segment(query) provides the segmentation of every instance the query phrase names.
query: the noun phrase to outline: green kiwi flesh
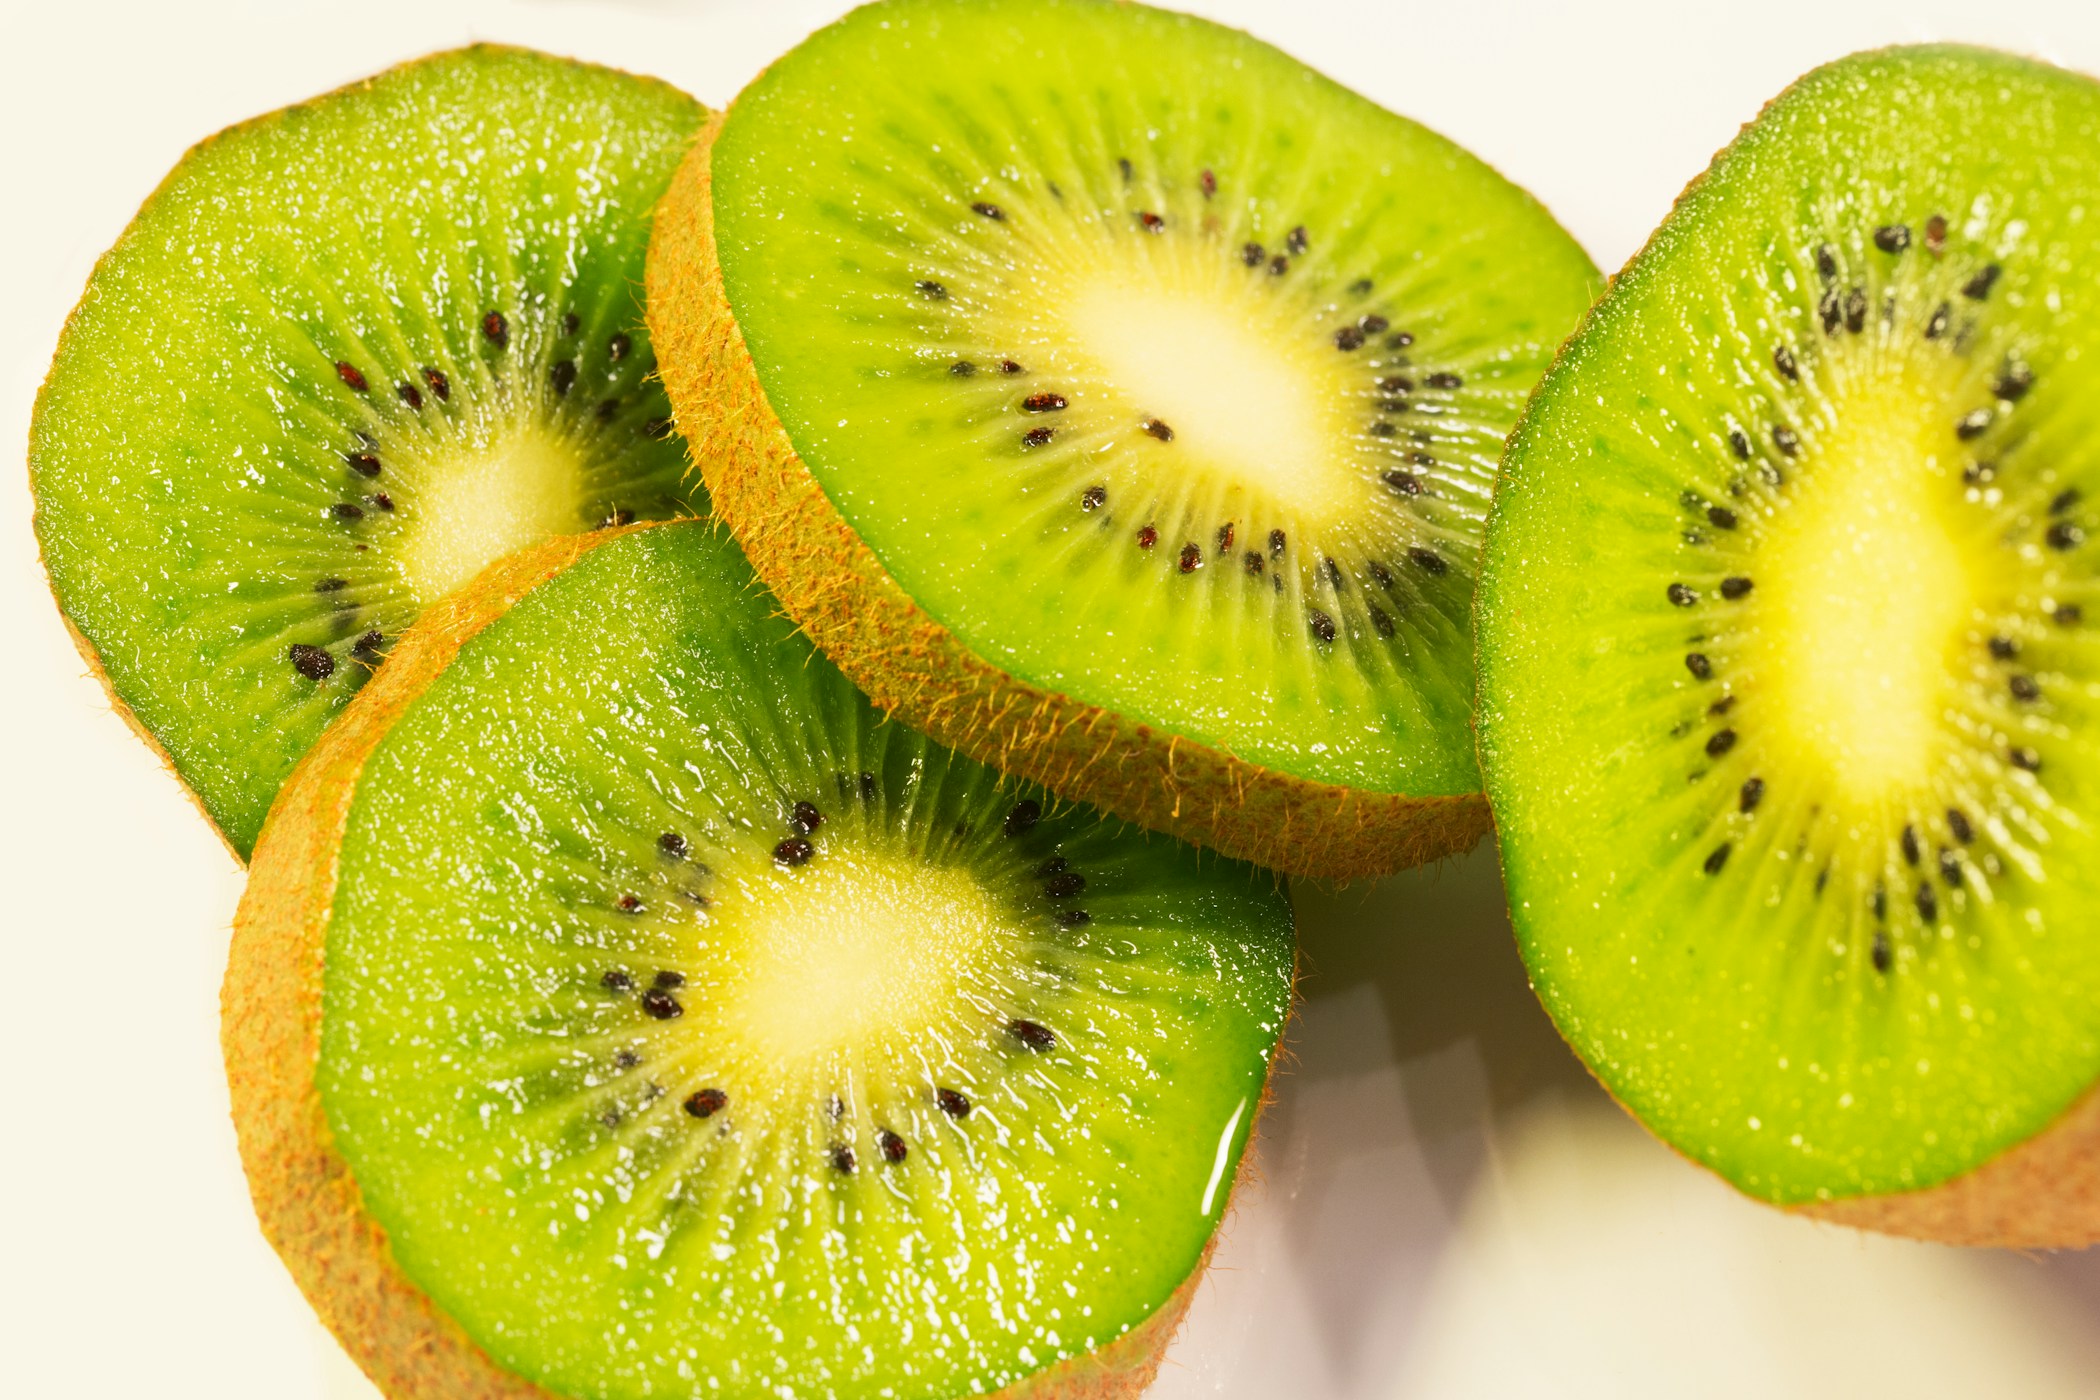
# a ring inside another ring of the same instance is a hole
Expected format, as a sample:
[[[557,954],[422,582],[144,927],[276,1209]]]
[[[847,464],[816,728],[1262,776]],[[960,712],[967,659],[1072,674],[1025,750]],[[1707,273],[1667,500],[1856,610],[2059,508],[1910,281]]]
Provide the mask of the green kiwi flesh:
[[[1478,612],[1481,752],[1522,946],[1543,1003],[1604,1084],[1659,1136],[1754,1196],[1796,1204],[1911,1192],[1964,1175],[2045,1131],[2100,1078],[2100,739],[2095,532],[2100,524],[2100,285],[2091,217],[2100,207],[2100,84],[2038,63],[1976,49],[1924,47],[1861,54],[1814,72],[1784,94],[1722,154],[1618,279],[1549,374],[1509,447],[1489,526]]]
[[[326,924],[317,1087],[335,1143],[402,1271],[502,1367],[564,1396],[962,1396],[994,1391],[1110,1342],[1160,1309],[1197,1266],[1225,1205],[1289,1001],[1293,935],[1287,896],[1268,875],[1065,807],[883,719],[774,609],[725,535],[688,521],[633,532],[598,547],[490,623],[394,720],[356,780]]]
[[[66,329],[36,410],[29,455],[38,535],[57,601],[111,688],[244,858],[283,777],[423,606],[505,551],[548,535],[687,510],[692,502],[637,296],[652,207],[706,112],[666,84],[520,50],[480,47],[435,56],[225,132],[187,154],[100,263]]]
[[[1288,776],[1351,789],[1429,797],[1477,793],[1468,615],[1481,524],[1499,451],[1528,391],[1598,285],[1590,262],[1535,201],[1450,142],[1349,92],[1250,36],[1183,15],[1100,0],[890,0],[858,10],[774,64],[732,105],[712,150],[713,235],[729,302],[767,400],[826,500],[915,603],[978,659],[1021,681]],[[872,691],[918,659],[902,651],[842,662]],[[1011,734],[952,738],[1010,749]],[[734,529],[762,529],[719,500]]]

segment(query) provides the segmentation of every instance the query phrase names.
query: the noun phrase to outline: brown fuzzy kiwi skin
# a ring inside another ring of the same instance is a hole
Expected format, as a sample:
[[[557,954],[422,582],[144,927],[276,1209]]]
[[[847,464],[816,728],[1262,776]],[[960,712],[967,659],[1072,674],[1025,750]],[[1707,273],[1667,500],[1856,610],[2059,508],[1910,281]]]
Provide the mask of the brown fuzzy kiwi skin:
[[[964,754],[1130,821],[1287,874],[1337,882],[1380,876],[1471,849],[1490,828],[1486,802],[1480,793],[1428,798],[1371,792],[1297,778],[1008,675],[979,657],[915,603],[827,499],[768,402],[730,308],[714,241],[710,152],[725,113],[707,124],[658,207],[646,266],[647,321],[677,421],[720,515],[786,612],[874,703]]]
[[[553,539],[493,564],[464,589],[434,605],[404,634],[387,662],[323,735],[281,790],[260,837],[237,916],[221,998],[222,1044],[239,1147],[259,1225],[324,1323],[379,1389],[393,1400],[561,1400],[556,1394],[499,1366],[400,1271],[381,1226],[367,1213],[348,1164],[334,1146],[317,1085],[324,945],[336,886],[338,853],[362,769],[387,733],[469,640],[531,590],[608,540],[662,523],[647,522],[591,535]],[[997,1400],[1135,1400],[1151,1382],[1207,1268],[1215,1236],[1190,1274],[1160,1308],[1125,1335],[1089,1355],[1072,1358],[998,1393]],[[1251,1136],[1235,1188],[1253,1157]]]
[[[144,200],[116,242],[97,259],[82,294],[67,319],[33,407],[27,458],[32,502],[38,500],[35,490],[45,402],[59,368],[66,358],[82,310],[86,306],[106,265],[122,250],[139,218],[171,189],[202,153],[228,138],[277,125],[302,112],[368,87],[392,74],[469,53],[528,53],[554,62],[605,69],[654,88],[676,91],[660,79],[506,44],[481,42],[425,55],[297,103],[228,126],[190,146]],[[75,646],[120,719],[138,736],[182,784],[183,790],[239,866],[248,860],[213,816],[158,737],[139,718],[134,708],[119,695],[103,663],[100,648],[79,628],[58,595],[56,582],[42,556],[47,522],[41,507],[32,507],[32,524],[47,585]]]

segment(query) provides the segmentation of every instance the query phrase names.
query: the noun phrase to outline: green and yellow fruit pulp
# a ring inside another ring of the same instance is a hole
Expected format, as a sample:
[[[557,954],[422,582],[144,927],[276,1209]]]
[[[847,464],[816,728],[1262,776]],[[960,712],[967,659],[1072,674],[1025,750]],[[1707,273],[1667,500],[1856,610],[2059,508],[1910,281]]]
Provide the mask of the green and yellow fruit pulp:
[[[2040,1137],[2100,1079],[2100,827],[2095,499],[2100,497],[2100,84],[2038,63],[1973,49],[1928,47],[1863,54],[1819,70],[1788,91],[1721,156],[1622,275],[1547,377],[1511,444],[1491,518],[1479,611],[1482,752],[1520,936],[1540,995],[1571,1042],[1616,1096],[1665,1139],[1753,1195],[1784,1204],[1889,1196],[1946,1183]]]
[[[246,855],[283,777],[421,609],[503,553],[551,535],[688,510],[695,498],[658,384],[638,291],[652,207],[706,112],[665,84],[519,50],[484,47],[441,54],[222,133],[187,155],[100,263],[66,329],[36,411],[29,453],[38,536],[59,604],[117,700],[162,750],[238,854]]]
[[[883,719],[776,611],[726,537],[695,521],[626,532],[529,591],[432,675],[387,675],[288,789],[260,847],[229,976],[227,1041],[243,1143],[266,1225],[328,1316],[356,1315],[296,1167],[300,1143],[277,1134],[286,1095],[258,1087],[294,1065],[325,1116],[326,1133],[400,1273],[503,1372],[565,1396],[966,1396],[1020,1386],[1132,1333],[1184,1295],[1223,1213],[1288,1005],[1293,954],[1288,897],[1264,874],[1069,808]],[[338,1324],[366,1364],[415,1371],[414,1350],[374,1325]],[[317,1013],[312,1054],[273,1052],[276,1034]],[[305,986],[302,958],[315,967],[318,1013],[286,1005],[281,988]]]
[[[1468,616],[1481,522],[1504,437],[1537,377],[1596,289],[1591,264],[1537,203],[1465,152],[1242,34],[1181,15],[1097,0],[888,0],[818,33],[751,84],[681,176],[652,251],[651,311],[673,396],[718,506],[784,604],[877,700],[961,747],[1149,824],[1296,872],[1362,875],[1470,842],[1481,828],[1452,811],[1477,791]],[[708,331],[726,308],[736,321],[729,343]]]

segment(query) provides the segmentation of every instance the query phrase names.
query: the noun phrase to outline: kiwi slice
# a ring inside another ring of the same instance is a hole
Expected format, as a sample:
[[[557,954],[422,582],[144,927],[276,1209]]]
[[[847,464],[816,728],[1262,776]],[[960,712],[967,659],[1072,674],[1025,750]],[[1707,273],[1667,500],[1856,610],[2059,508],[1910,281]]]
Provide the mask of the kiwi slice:
[[[2063,1245],[2100,1239],[2100,943],[2089,927],[2100,889],[2100,599],[2092,534],[2100,530],[2100,278],[2089,219],[2100,203],[2100,84],[2032,61],[1962,47],[1863,53],[1812,73],[1780,97],[1693,186],[1566,348],[1511,442],[1489,525],[1479,609],[1482,753],[1520,937],[1537,989],[1569,1040],[1613,1093],[1665,1140],[1757,1198],[1900,1232],[1975,1242]]]
[[[1465,152],[1240,33],[1176,14],[1103,0],[890,0],[858,10],[772,65],[703,138],[676,178],[651,242],[650,311],[672,400],[720,511],[787,610],[873,699],[962,750],[1131,819],[1289,872],[1339,878],[1379,873],[1473,844],[1487,824],[1471,737],[1468,614],[1481,523],[1501,445],[1529,389],[1596,289],[1589,261],[1533,200]]]
[[[284,776],[422,608],[502,553],[553,534],[686,511],[693,501],[638,300],[650,211],[706,112],[665,84],[516,49],[478,47],[434,56],[222,133],[187,154],[100,263],[66,328],[35,412],[29,456],[39,541],[58,604],[119,708],[166,757],[238,855],[245,857]]]
[[[1142,1388],[1194,1284],[1255,1118],[1291,990],[1292,930],[1288,899],[1270,876],[1068,807],[883,719],[775,610],[726,536],[697,521],[552,542],[509,559],[429,614],[296,774],[265,830],[239,915],[225,997],[225,1045],[242,1148],[263,1226],[344,1343],[391,1395],[780,1396],[1124,1395]]]

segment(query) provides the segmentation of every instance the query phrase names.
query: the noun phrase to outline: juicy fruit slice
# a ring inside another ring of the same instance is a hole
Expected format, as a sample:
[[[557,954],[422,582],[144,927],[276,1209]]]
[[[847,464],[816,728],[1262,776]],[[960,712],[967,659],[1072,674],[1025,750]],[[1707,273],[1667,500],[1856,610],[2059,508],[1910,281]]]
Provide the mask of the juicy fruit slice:
[[[881,718],[774,610],[727,539],[696,522],[630,530],[595,548],[564,541],[504,564],[421,626],[294,779],[261,842],[228,976],[226,1043],[242,1145],[265,1226],[318,1306],[391,1394],[448,1395],[523,1377],[559,1395],[1051,1395],[1080,1374],[1135,1391],[1148,1377],[1224,1209],[1287,1007],[1292,961],[1289,903],[1268,877],[1052,803]]]
[[[501,554],[552,535],[687,510],[698,497],[673,439],[637,292],[651,209],[705,111],[665,84],[523,51],[478,47],[436,56],[226,132],[190,152],[99,265],[66,330],[37,408],[30,453],[39,538],[59,604],[118,701],[162,749],[237,852],[246,855],[283,777],[422,608]]]
[[[1179,15],[1092,0],[895,0],[861,9],[767,69],[680,172],[651,248],[651,310],[674,403],[723,514],[786,607],[874,698],[951,743],[1141,822],[1299,874],[1372,874],[1471,844],[1485,826],[1470,735],[1469,607],[1479,527],[1502,442],[1536,376],[1595,288],[1588,260],[1533,200],[1448,142],[1353,95],[1247,36]]]
[[[2095,495],[2100,283],[2084,218],[2100,192],[2100,88],[2084,78],[2006,56],[1955,47],[1863,54],[1812,74],[1776,102],[1692,189],[1567,348],[1512,442],[1490,527],[1480,610],[1482,752],[1521,938],[1539,991],[1566,1035],[1614,1093],[1665,1139],[1755,1196],[1788,1204],[1854,1199],[1847,1217],[1915,1232],[2050,1245],[2100,1237],[2100,1182],[2091,1158],[2011,1200],[1977,1169],[2032,1153],[2100,1075],[2100,950],[2087,914],[2100,892],[2100,753],[2094,742]],[[1960,1197],[1922,1190],[1960,1177]]]

